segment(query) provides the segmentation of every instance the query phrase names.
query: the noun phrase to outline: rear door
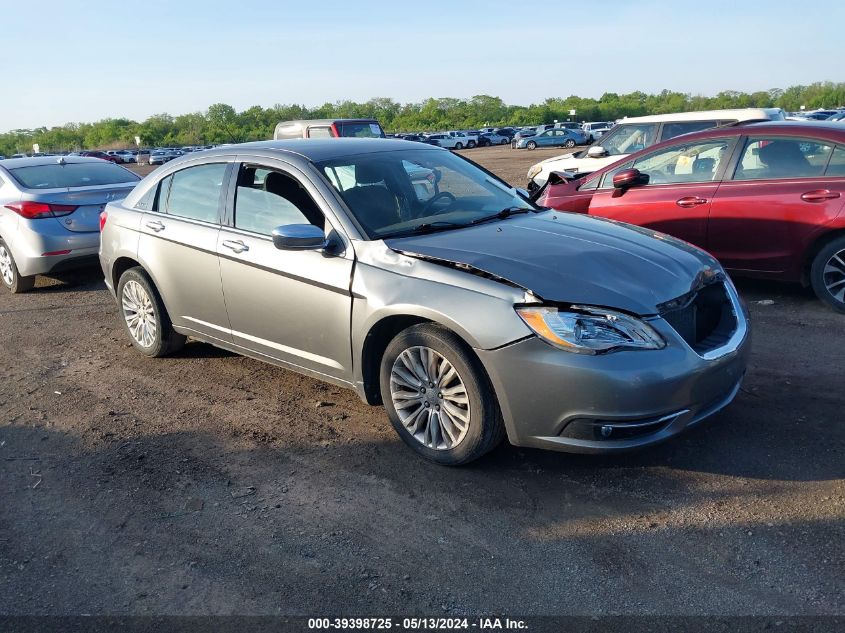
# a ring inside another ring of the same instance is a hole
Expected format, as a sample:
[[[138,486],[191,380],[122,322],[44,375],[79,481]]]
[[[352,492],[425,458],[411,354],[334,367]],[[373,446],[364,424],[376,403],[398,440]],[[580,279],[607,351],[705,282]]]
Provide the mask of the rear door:
[[[141,261],[152,277],[161,295],[171,319],[175,325],[200,333],[206,337],[231,343],[230,327],[224,302],[217,251],[217,238],[220,231],[220,220],[230,162],[215,162],[191,166],[175,172],[161,181],[152,209],[145,211],[141,222],[138,252]]]
[[[301,171],[282,161],[263,159],[259,162],[242,162],[239,166],[228,204],[230,210],[226,226],[221,230],[217,244],[226,303],[234,342],[250,351],[319,374],[351,381],[351,361],[350,326],[352,302],[350,288],[354,259],[353,248],[325,216],[332,216],[320,192]],[[312,224],[321,227],[339,246],[330,253],[314,250],[291,251],[276,249],[270,236],[275,227],[291,224]]]
[[[604,173],[590,202],[588,213],[650,228],[682,239],[706,249],[708,221],[711,203],[719,187],[719,182],[736,140],[728,137],[682,143],[651,152]],[[613,176],[618,172],[632,167],[649,176],[649,183],[622,191],[613,187]]]
[[[713,202],[708,239],[709,249],[728,269],[799,279],[805,249],[841,211],[845,194],[844,162],[843,148],[834,148],[834,143],[817,139],[766,135],[751,135],[744,138],[729,175],[722,184]]]

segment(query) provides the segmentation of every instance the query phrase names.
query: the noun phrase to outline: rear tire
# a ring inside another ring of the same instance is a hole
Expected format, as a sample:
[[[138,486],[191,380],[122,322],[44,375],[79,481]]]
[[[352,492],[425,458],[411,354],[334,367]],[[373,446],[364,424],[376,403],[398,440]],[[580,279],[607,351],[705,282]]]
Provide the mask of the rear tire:
[[[461,142],[457,142],[459,143],[456,143],[455,148],[456,150],[460,150],[463,149],[463,145]]]
[[[21,276],[10,250],[4,241],[0,238],[0,279],[5,287],[13,294],[18,294],[26,292],[34,288],[35,276]]]
[[[569,139],[564,143],[564,147],[569,148],[575,147],[576,144],[574,140],[573,139]]]
[[[142,267],[134,267],[121,274],[117,289],[117,296],[123,324],[135,348],[143,354],[150,357],[161,357],[174,353],[184,346],[186,337],[175,331],[162,301],[153,283]]]
[[[380,387],[385,408],[397,433],[408,446],[427,459],[442,465],[454,466],[468,463],[479,458],[497,446],[505,436],[504,426],[495,393],[478,359],[457,335],[444,327],[431,323],[422,323],[400,332],[388,345],[381,360]]]
[[[816,255],[811,267],[810,278],[813,289],[818,298],[840,313],[845,313],[845,237],[840,237],[830,242]]]

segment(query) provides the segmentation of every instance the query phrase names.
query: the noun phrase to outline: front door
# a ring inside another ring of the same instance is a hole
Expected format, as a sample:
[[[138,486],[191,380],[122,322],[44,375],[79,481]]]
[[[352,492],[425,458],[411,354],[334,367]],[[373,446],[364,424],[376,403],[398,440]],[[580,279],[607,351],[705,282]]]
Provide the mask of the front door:
[[[653,229],[679,238],[703,248],[707,248],[707,228],[711,203],[719,187],[719,180],[734,143],[733,139],[709,139],[680,144],[658,150],[605,173],[590,203],[589,213]],[[612,180],[614,173],[633,167],[648,176],[648,183],[623,190],[613,188]]]
[[[316,373],[351,381],[350,325],[352,302],[350,288],[354,257],[351,246],[328,222],[318,200],[323,200],[304,174],[283,162],[263,164],[243,163],[239,166],[229,222],[221,231],[217,243],[225,297],[234,343],[248,350]],[[276,249],[271,236],[274,227],[291,224],[312,224],[323,228],[337,246],[329,252],[313,250],[291,251]]]

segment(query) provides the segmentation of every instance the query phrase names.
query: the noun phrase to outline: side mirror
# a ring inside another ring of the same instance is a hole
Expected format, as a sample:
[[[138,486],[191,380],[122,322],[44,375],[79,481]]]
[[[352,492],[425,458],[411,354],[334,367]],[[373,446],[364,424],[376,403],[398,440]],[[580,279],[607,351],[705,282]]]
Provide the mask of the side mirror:
[[[592,145],[587,151],[587,156],[591,158],[600,158],[609,155],[606,149],[600,145]]]
[[[647,184],[649,180],[649,176],[641,172],[637,169],[632,168],[619,171],[613,177],[613,184],[614,188],[623,190],[635,186]]]
[[[326,248],[328,244],[324,230],[311,224],[291,224],[277,227],[272,232],[272,238],[274,246],[278,249],[283,250],[320,250]]]
[[[521,188],[515,188],[516,193],[525,199],[531,199],[531,195],[528,190]]]

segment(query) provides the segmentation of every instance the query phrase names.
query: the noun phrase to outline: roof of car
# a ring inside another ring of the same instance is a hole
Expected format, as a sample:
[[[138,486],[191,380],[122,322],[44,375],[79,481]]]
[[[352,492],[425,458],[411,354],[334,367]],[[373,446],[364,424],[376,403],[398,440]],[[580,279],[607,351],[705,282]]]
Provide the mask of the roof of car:
[[[83,163],[90,163],[94,162],[99,163],[108,162],[98,158],[77,156],[44,156],[42,157],[10,158],[1,161],[0,164],[7,169],[55,164],[62,162],[66,164]]]
[[[223,150],[227,153],[254,150],[265,152],[285,152],[298,154],[310,161],[315,162],[359,154],[395,151],[404,149],[408,150],[447,151],[440,148],[423,144],[417,142],[398,139],[362,138],[339,138],[311,139],[298,138],[292,139],[275,140],[254,142],[232,145],[208,151],[218,151]],[[204,152],[195,152],[188,155],[195,157]]]
[[[768,121],[756,122],[743,126],[737,127],[754,128],[756,132],[760,127],[776,129],[805,130],[810,132],[831,131],[845,134],[845,126],[841,123],[833,121],[819,120],[810,120],[800,121],[788,120],[786,121]]]

